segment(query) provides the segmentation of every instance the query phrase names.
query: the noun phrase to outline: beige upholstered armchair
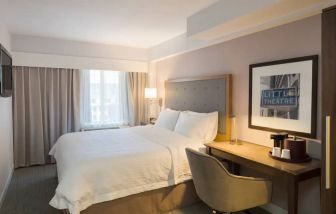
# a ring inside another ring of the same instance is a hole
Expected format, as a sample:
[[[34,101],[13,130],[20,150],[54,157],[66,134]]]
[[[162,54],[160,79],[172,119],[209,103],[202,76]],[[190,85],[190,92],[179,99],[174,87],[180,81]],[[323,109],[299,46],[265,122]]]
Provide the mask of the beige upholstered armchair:
[[[223,213],[240,211],[266,204],[270,201],[271,197],[272,185],[271,181],[265,179],[248,177],[238,176],[229,173],[225,167],[215,158],[206,154],[187,148],[186,151],[190,166],[196,191],[201,200],[217,212],[225,212]]]

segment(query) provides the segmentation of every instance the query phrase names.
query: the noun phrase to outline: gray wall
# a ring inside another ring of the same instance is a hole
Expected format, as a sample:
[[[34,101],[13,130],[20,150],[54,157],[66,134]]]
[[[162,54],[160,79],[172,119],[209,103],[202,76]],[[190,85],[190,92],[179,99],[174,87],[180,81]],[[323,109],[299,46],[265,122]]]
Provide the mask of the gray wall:
[[[156,63],[156,71],[157,85],[161,97],[165,97],[163,88],[165,80],[186,77],[219,75],[229,73],[233,74],[233,111],[237,118],[237,125],[240,139],[268,146],[272,146],[272,142],[269,138],[271,133],[248,128],[248,106],[249,64],[308,55],[321,54],[321,16],[317,15],[305,19],[264,31],[256,33],[219,44],[162,60]],[[318,179],[306,182],[300,186],[300,213],[319,213],[319,188]],[[275,193],[272,202],[285,209],[287,208],[285,192],[280,190],[286,188],[280,181],[276,182]],[[314,141],[309,144],[311,154],[318,157],[320,154],[320,149],[319,140]],[[320,119],[320,96],[318,97],[318,122]],[[318,123],[318,140],[320,137],[320,127]]]

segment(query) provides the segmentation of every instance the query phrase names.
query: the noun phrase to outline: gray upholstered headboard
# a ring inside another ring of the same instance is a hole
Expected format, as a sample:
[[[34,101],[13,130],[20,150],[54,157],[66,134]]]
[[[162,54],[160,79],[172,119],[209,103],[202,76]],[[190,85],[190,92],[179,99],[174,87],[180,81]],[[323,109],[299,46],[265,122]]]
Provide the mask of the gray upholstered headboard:
[[[231,75],[226,75],[220,76],[213,77],[185,79],[169,80],[165,82],[165,107],[181,111],[188,110],[205,113],[216,111],[220,112],[219,113],[219,121],[218,132],[222,134],[228,134],[229,126],[229,119],[231,112]]]

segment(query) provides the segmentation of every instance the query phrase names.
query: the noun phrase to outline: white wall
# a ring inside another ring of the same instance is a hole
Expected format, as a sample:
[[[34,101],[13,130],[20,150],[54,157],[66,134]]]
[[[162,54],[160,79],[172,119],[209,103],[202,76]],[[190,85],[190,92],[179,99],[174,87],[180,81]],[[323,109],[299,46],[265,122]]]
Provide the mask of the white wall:
[[[110,70],[130,72],[148,72],[148,63],[144,61],[125,60],[121,60],[115,59],[90,57],[72,56],[68,56],[49,54],[30,53],[20,52],[16,52],[12,51],[13,61],[13,65],[20,66],[42,67],[61,68],[86,69],[93,69]]]
[[[306,18],[315,15],[320,14],[323,8],[326,8],[336,4],[336,0],[305,0],[299,1],[285,0],[281,1],[267,0],[269,1],[261,0],[254,1],[254,5],[244,4],[244,0],[229,0],[225,1],[219,1],[190,16],[187,20],[187,33],[182,34],[154,46],[149,49],[149,57],[151,61],[157,61],[180,54],[196,50],[244,36],[269,29]],[[229,13],[222,13],[228,9]],[[237,7],[238,4],[242,7]]]
[[[0,206],[7,187],[10,181],[11,176],[13,169],[13,136],[12,113],[12,98],[6,98],[0,97]],[[9,52],[11,49],[10,36],[5,25],[0,22],[0,42]]]
[[[203,9],[192,15],[187,19],[187,35],[192,36],[196,34],[201,33],[224,23],[241,17],[251,13],[251,12],[259,10],[266,7],[266,6],[274,4],[278,0],[254,0],[252,4],[247,4],[245,0],[227,0],[225,1],[218,1],[208,7]],[[225,11],[225,13],[222,12]]]
[[[51,54],[73,56],[91,57],[100,58],[110,58],[124,60],[147,61],[147,50],[143,48],[128,47],[116,45],[98,44],[85,42],[73,41],[50,38],[32,36],[18,35],[12,35],[12,50],[19,52],[28,52],[44,54]]]
[[[116,70],[134,72],[148,72],[148,53],[147,49],[127,47],[115,45],[98,44],[74,41],[63,40],[50,38],[26,36],[20,35],[13,35],[11,43],[12,44],[13,64],[21,66],[53,67],[60,68],[94,69]]]

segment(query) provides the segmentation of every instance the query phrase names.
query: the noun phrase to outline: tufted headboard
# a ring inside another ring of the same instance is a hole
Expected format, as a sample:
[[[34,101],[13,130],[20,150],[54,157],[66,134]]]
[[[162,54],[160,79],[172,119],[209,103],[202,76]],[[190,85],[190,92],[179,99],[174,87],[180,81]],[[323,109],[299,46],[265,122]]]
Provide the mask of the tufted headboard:
[[[229,140],[230,138],[231,127],[230,123],[231,109],[231,75],[224,75],[222,76],[209,77],[169,80],[165,82],[165,107],[181,111],[188,110],[205,113],[216,111],[220,112],[219,113],[218,139],[225,140]]]

